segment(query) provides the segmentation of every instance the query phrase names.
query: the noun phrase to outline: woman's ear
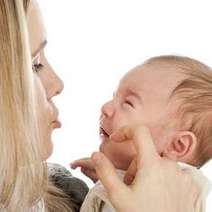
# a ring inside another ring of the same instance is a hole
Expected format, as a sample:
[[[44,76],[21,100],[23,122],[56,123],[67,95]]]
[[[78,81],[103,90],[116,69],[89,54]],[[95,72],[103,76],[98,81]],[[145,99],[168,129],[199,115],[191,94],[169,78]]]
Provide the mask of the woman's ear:
[[[197,139],[194,133],[193,133],[189,131],[180,131],[169,141],[165,147],[163,152],[162,155],[172,160],[184,162],[187,162],[191,160],[197,144]]]

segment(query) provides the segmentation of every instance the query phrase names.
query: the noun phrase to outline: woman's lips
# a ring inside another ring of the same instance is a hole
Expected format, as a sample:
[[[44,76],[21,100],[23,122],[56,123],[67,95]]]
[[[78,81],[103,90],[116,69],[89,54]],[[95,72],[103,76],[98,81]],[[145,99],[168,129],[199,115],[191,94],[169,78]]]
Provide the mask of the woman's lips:
[[[52,122],[52,125],[54,129],[59,128],[63,127],[62,126],[61,122],[58,120],[56,120]]]

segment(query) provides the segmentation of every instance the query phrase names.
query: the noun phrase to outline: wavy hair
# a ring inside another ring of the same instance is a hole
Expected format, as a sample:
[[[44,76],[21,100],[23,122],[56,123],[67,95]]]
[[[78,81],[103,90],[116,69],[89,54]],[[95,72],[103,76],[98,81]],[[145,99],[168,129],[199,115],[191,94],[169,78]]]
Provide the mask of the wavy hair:
[[[40,211],[39,206],[44,206],[46,211],[53,212],[59,211],[61,212],[72,211],[73,205],[69,202],[65,194],[50,183],[48,179],[46,163],[42,161],[41,151],[42,147],[42,140],[39,135],[39,130],[36,107],[36,95],[31,60],[31,55],[26,20],[26,13],[30,0],[0,0],[0,148],[0,171],[1,175],[0,180],[0,210],[5,210],[10,212],[19,211]]]

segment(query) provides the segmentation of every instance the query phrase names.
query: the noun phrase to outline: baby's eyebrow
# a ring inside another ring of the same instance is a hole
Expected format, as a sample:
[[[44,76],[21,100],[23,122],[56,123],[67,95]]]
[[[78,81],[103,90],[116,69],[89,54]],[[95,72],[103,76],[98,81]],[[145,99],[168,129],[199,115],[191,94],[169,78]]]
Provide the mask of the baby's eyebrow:
[[[141,102],[142,102],[142,98],[140,94],[139,93],[134,91],[134,90],[128,88],[127,91],[127,95],[129,95],[133,96],[139,100]]]
[[[130,88],[126,88],[122,87],[120,90],[120,88],[116,91],[113,92],[113,96],[114,98],[117,94],[118,93],[122,95],[123,96],[131,96],[135,97],[138,101],[142,103],[143,102],[142,97],[139,93]]]

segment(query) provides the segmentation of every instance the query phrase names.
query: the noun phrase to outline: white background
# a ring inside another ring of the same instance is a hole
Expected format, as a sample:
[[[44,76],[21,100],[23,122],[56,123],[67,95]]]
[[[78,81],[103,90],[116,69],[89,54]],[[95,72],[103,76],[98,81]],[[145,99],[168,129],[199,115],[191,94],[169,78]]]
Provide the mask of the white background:
[[[70,162],[78,158],[88,156],[94,151],[98,149],[99,142],[98,135],[98,121],[101,105],[112,96],[112,94],[117,85],[118,81],[125,72],[150,57],[163,54],[173,54],[184,55],[195,58],[212,66],[212,47],[211,43],[212,37],[212,4],[211,0],[108,0],[38,0],[42,9],[47,29],[48,37],[47,55],[52,65],[63,80],[65,84],[65,89],[62,95],[56,98],[55,101],[60,110],[60,118],[63,124],[63,128],[54,133],[54,142],[55,150],[49,161],[62,164],[67,167]],[[212,180],[212,161],[202,169],[207,176]],[[85,180],[91,187],[91,182],[81,175],[79,171],[72,171],[73,174]],[[211,211],[212,205],[209,205],[207,211]]]

